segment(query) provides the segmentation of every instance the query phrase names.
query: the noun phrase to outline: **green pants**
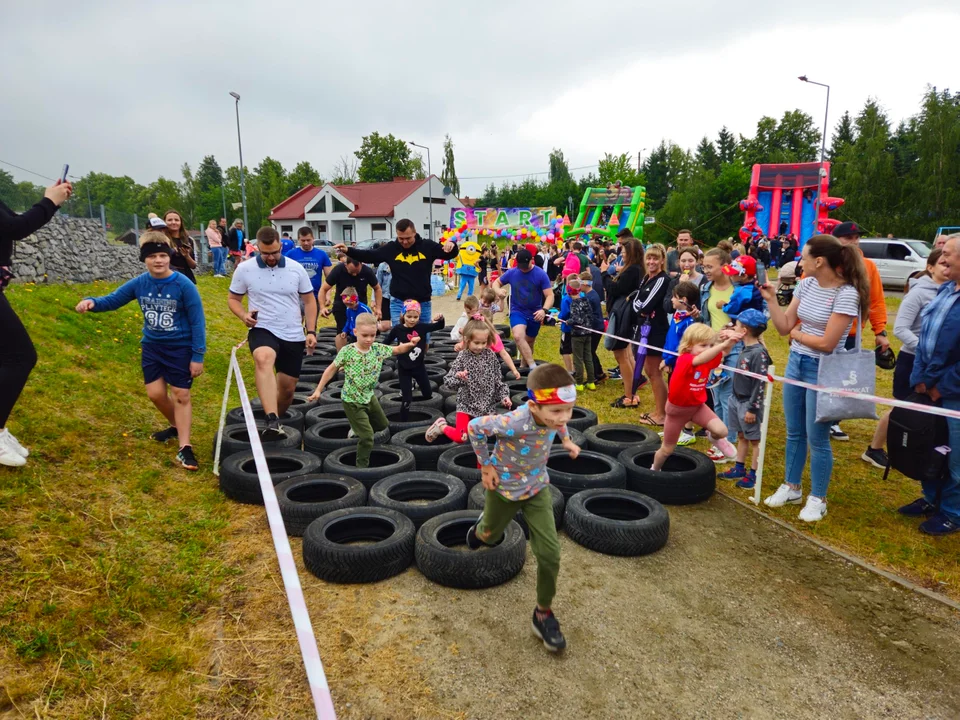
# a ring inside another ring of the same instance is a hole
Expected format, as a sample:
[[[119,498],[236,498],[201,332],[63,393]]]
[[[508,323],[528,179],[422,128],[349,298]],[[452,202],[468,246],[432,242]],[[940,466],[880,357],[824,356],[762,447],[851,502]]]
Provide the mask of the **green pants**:
[[[560,563],[560,549],[553,512],[550,492],[559,492],[548,486],[533,497],[518,501],[509,501],[495,491],[486,491],[484,512],[477,529],[477,536],[489,544],[495,544],[502,536],[503,532],[518,510],[522,511],[530,532],[530,545],[537,562],[537,604],[542,608],[550,608],[555,595]]]
[[[376,397],[372,397],[366,405],[346,402],[342,403],[344,411],[352,429],[358,440],[356,456],[356,467],[361,468],[369,467],[370,456],[374,441],[374,434],[388,427],[389,423]]]
[[[588,335],[584,336],[574,336],[571,338],[572,342],[573,358],[575,371],[574,376],[577,384],[582,384],[585,373],[587,383],[594,383],[595,377],[592,353],[592,338]]]

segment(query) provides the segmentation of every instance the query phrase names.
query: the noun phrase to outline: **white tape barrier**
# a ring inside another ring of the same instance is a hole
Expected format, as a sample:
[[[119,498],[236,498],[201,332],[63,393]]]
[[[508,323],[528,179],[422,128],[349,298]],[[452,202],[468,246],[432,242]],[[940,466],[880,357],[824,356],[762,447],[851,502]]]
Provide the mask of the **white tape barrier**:
[[[242,343],[232,350],[220,421],[220,438],[223,430],[231,379],[231,375],[235,374],[237,387],[262,493],[268,521],[305,669],[318,720],[336,720],[336,715],[299,578],[277,499],[236,355],[237,349]],[[218,437],[215,467],[217,473],[221,441]]]

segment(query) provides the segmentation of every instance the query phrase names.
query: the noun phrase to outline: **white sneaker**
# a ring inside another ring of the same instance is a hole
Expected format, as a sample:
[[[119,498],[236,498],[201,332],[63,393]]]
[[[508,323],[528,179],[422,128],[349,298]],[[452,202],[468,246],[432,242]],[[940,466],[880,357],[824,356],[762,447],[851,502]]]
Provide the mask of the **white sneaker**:
[[[26,459],[17,452],[10,446],[5,441],[0,444],[0,465],[11,467],[23,467],[26,463]]]
[[[432,443],[442,434],[447,424],[444,418],[439,418],[425,431],[425,438],[427,442]]]
[[[799,514],[799,519],[806,522],[815,522],[821,520],[827,513],[827,505],[825,501],[812,495],[808,495],[806,504]]]
[[[356,436],[354,431],[352,428],[348,431],[347,438],[350,439],[355,438]]]
[[[24,458],[29,457],[29,451],[23,446],[19,442],[7,428],[0,432],[0,442],[3,442],[15,452]]]
[[[764,500],[764,504],[770,507],[781,507],[787,504],[799,504],[803,501],[802,492],[798,489],[794,489],[788,484],[784,483],[779,487],[775,493]]]
[[[716,464],[722,464],[730,462],[730,458],[726,457],[726,455],[715,446],[712,445],[706,454],[708,458]]]

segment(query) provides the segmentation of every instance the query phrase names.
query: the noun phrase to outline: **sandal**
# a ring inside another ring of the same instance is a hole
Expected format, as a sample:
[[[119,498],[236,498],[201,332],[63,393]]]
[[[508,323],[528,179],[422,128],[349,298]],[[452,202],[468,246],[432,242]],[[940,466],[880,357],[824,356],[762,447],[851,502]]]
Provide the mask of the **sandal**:
[[[625,406],[624,404],[625,396],[622,395],[609,405],[612,408],[624,408]]]
[[[638,421],[640,424],[645,425],[656,427],[664,427],[663,423],[658,422],[654,420],[652,416],[648,413],[644,413],[639,417]]]

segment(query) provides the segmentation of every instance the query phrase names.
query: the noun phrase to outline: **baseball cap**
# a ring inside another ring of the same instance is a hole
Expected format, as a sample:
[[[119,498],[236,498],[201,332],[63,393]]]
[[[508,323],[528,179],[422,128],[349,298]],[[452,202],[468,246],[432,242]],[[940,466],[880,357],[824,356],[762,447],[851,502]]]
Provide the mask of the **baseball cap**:
[[[163,219],[156,217],[151,217],[148,221],[151,230],[161,230],[167,227]]]
[[[525,268],[529,266],[532,260],[532,254],[529,250],[524,247],[517,252],[516,259],[517,265],[518,267]]]
[[[766,328],[767,324],[767,319],[763,313],[753,308],[748,308],[740,313],[737,317],[737,321],[746,327],[753,328]]]
[[[843,237],[857,235],[863,235],[867,233],[855,222],[847,221],[836,226],[832,232],[833,237]]]
[[[757,272],[756,265],[756,261],[753,257],[745,255],[741,255],[729,264],[723,266],[722,271],[725,275],[736,277],[737,276],[744,276],[755,277]]]

